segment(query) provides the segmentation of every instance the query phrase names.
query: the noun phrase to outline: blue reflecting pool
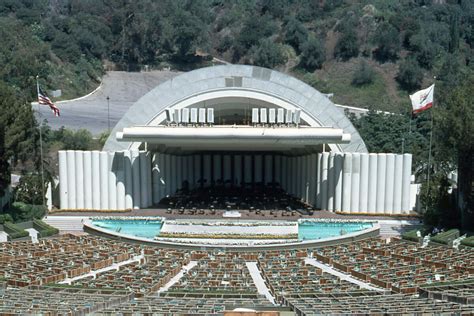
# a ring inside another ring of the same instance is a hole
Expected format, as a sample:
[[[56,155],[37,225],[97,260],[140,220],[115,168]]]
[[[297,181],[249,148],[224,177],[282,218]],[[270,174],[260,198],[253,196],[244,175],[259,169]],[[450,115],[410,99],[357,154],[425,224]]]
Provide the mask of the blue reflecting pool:
[[[101,219],[99,220],[92,220],[92,224],[98,227],[123,234],[138,237],[152,239],[157,235],[158,235],[162,226],[162,220],[160,219],[155,220],[149,219],[130,219],[132,220],[124,219]]]
[[[348,222],[341,221],[329,222],[307,221],[300,221],[298,227],[298,240],[313,240],[334,237],[367,229],[372,227],[374,223],[368,222],[354,222],[346,221]]]

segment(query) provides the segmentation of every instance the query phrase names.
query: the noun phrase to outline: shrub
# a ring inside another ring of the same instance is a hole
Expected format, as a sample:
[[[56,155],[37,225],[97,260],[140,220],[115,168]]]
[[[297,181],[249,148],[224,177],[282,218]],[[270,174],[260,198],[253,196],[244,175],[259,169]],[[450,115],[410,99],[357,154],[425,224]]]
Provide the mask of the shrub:
[[[4,214],[0,215],[0,224],[4,224],[6,222],[13,222],[13,219],[10,214]]]
[[[265,39],[260,41],[258,47],[256,47],[253,54],[254,64],[259,66],[268,68],[272,68],[278,65],[283,64],[287,61],[287,57],[286,57],[282,48],[280,44],[273,43],[270,39]]]
[[[42,237],[46,237],[54,235],[59,233],[59,230],[56,228],[51,226],[40,220],[36,219],[34,220],[33,221],[33,228],[36,229],[39,233],[41,238]]]
[[[423,72],[421,68],[416,60],[412,58],[408,58],[401,63],[396,79],[402,88],[408,91],[413,91],[420,88],[422,83],[423,77]]]
[[[357,70],[355,72],[352,79],[352,84],[356,86],[360,86],[372,83],[373,82],[375,77],[375,73],[373,69],[364,61],[362,61],[359,66]]]
[[[2,225],[4,225],[5,232],[13,239],[15,239],[29,236],[29,233],[20,227],[14,224],[9,222],[6,222]]]
[[[474,236],[473,236],[466,238],[461,241],[461,244],[466,246],[473,247],[474,247]]]
[[[412,230],[405,232],[401,234],[402,239],[408,240],[416,242],[419,242],[422,237],[418,237],[417,234],[418,231],[420,231],[423,237],[423,233],[422,231],[418,229],[413,229],[415,230]]]
[[[431,241],[443,244],[448,244],[460,236],[460,233],[458,229],[452,229],[447,231],[439,233],[435,236],[431,238]]]
[[[42,218],[46,212],[46,207],[42,205],[36,205],[28,204],[21,202],[15,202],[12,206],[11,212],[13,217],[16,222],[21,221],[25,221]]]
[[[359,45],[357,39],[357,35],[353,29],[346,29],[344,34],[340,37],[335,47],[334,55],[339,58],[343,60],[348,60],[353,57],[357,57],[359,53]]]
[[[309,36],[306,42],[302,45],[302,49],[300,64],[302,67],[309,71],[313,71],[318,68],[320,68],[325,60],[325,51],[324,46],[320,40],[313,36]]]

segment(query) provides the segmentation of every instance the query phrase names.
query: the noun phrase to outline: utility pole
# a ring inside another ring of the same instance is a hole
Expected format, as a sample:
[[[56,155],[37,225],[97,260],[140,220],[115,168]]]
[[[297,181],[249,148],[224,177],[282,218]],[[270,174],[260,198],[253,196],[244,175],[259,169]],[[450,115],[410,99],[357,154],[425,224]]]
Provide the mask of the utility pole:
[[[108,132],[110,135],[110,98],[108,95],[106,98],[107,102],[107,106],[108,118]]]
[[[42,206],[46,206],[45,196],[44,177],[44,173],[43,154],[43,150],[42,131],[42,122],[40,121],[39,131],[40,137],[40,149],[41,175],[42,195]],[[37,74],[36,78],[37,88],[37,95],[39,95],[39,90],[40,92],[39,85],[39,77]],[[40,105],[38,101],[38,113],[41,119]]]

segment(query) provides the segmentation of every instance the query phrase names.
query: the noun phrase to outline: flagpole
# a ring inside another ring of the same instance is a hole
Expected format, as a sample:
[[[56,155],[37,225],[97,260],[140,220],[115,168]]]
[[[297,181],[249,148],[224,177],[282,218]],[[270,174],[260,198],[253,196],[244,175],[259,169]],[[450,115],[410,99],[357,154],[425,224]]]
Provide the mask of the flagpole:
[[[41,175],[42,195],[42,205],[46,207],[45,198],[44,178],[44,174],[43,155],[42,134],[42,122],[40,121],[39,131],[40,137],[40,147],[41,171]],[[39,77],[37,74],[36,78],[37,92],[38,97],[40,93],[39,83],[38,79]],[[41,118],[40,108],[40,105],[38,101],[38,113]]]
[[[429,150],[428,164],[427,177],[428,192],[430,192],[430,170],[431,166],[432,150],[432,144],[433,126],[433,109],[431,109],[430,114],[431,118],[430,131]]]

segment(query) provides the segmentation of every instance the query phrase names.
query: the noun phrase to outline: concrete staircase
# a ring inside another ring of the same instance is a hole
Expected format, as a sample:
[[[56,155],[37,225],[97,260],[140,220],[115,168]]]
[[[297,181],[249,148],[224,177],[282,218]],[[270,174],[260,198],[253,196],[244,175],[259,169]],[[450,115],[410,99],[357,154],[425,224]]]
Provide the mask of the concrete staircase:
[[[407,231],[417,228],[420,224],[418,220],[379,220],[380,228],[380,235],[386,237],[398,236]]]
[[[43,219],[43,221],[49,225],[54,227],[60,230],[61,231],[83,231],[83,227],[82,220],[86,219],[88,217],[82,216],[52,216],[50,215]]]

